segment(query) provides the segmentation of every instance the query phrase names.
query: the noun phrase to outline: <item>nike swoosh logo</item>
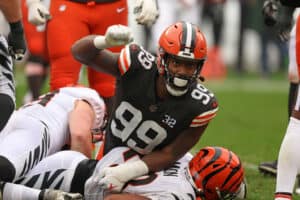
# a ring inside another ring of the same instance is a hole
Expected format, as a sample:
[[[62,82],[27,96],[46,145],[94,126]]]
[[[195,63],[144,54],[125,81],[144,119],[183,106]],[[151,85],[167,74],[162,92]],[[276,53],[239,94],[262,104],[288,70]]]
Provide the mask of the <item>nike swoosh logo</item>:
[[[117,13],[120,13],[124,11],[125,9],[125,7],[121,7],[123,8],[117,8],[116,12],[117,10]]]

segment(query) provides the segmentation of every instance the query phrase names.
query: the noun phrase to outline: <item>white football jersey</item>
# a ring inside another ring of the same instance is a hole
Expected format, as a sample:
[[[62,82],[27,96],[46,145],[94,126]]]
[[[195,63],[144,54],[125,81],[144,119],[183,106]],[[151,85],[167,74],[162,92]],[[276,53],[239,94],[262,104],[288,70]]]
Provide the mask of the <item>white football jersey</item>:
[[[153,200],[192,200],[196,199],[194,190],[186,175],[187,172],[185,168],[188,166],[188,162],[192,159],[192,155],[188,153],[178,161],[169,169],[158,172],[151,175],[144,176],[129,182],[123,191],[129,193],[138,194],[149,198]],[[101,189],[99,186],[95,187],[95,185],[99,178],[98,174],[104,167],[108,167],[112,165],[128,162],[136,161],[139,157],[134,153],[126,147],[119,147],[113,149],[101,159],[98,163],[92,176],[87,181],[85,185],[85,198],[89,200],[96,199],[90,194],[94,194],[98,193],[97,197],[99,200],[99,193],[101,193]]]
[[[105,105],[103,100],[99,96],[97,92],[91,89],[82,87],[66,87],[46,94],[42,96],[38,100],[22,106],[19,110],[14,112],[4,129],[1,131],[0,138],[0,154],[11,162],[15,169],[15,179],[25,176],[36,164],[46,157],[58,151],[60,151],[63,146],[69,142],[70,135],[69,132],[69,122],[68,118],[75,105],[76,100],[85,100],[92,106],[96,116],[94,123],[93,128],[99,128],[102,124],[105,111]]]
[[[105,105],[103,100],[99,97],[98,93],[94,90],[89,88],[83,87],[65,87],[58,90],[44,95],[38,98],[39,100],[27,104],[20,108],[18,112],[21,112],[29,116],[40,119],[42,121],[51,123],[56,126],[61,127],[64,131],[68,126],[68,116],[70,112],[74,107],[76,100],[84,100],[88,102],[93,108],[96,115],[94,124],[93,128],[98,128],[102,125],[105,112]]]

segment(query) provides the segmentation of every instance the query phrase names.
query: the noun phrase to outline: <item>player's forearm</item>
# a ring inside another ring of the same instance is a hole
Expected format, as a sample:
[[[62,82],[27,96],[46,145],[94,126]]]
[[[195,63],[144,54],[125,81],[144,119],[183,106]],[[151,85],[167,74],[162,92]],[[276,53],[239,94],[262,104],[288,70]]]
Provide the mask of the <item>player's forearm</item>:
[[[20,0],[1,0],[0,3],[0,8],[8,22],[10,23],[14,23],[20,21],[22,17],[20,5]]]
[[[184,152],[183,154],[179,154],[171,152],[161,151],[154,151],[147,155],[145,155],[142,159],[146,164],[148,166],[149,172],[153,172],[160,171],[167,168],[171,167],[177,160],[181,158],[182,155],[184,155]]]
[[[91,35],[89,36],[83,37],[83,38],[79,40],[74,43],[71,49],[73,55],[75,59],[84,64],[86,64],[88,65],[91,61],[95,59],[95,58],[99,53],[100,50],[96,48],[93,42],[95,37],[96,37],[95,35]]]
[[[119,54],[112,53],[111,51],[103,49],[105,46],[102,46],[103,48],[101,48],[95,44],[95,38],[103,37],[101,36],[97,36],[91,35],[83,38],[74,43],[71,50],[74,57],[76,59],[80,62],[92,68],[97,71],[102,72],[113,75],[114,76],[119,76],[120,74],[118,70],[118,60]]]

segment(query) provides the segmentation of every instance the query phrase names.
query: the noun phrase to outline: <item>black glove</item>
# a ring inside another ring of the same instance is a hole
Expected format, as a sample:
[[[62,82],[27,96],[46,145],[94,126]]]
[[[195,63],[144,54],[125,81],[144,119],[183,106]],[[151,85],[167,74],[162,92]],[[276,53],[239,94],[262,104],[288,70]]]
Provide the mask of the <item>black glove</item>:
[[[10,25],[10,32],[8,36],[8,41],[9,51],[12,57],[16,60],[21,60],[24,56],[26,51],[26,47],[24,35],[23,28],[21,21],[19,21],[17,22],[8,24]]]
[[[264,23],[268,26],[274,26],[277,22],[278,12],[279,2],[276,0],[265,0],[264,4],[263,5],[262,11],[264,20]]]

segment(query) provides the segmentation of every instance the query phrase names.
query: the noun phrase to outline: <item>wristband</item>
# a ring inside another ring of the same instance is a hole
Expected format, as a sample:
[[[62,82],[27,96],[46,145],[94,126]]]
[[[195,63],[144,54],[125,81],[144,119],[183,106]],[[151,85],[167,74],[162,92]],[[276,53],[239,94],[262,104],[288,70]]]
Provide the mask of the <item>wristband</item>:
[[[10,29],[11,32],[16,33],[23,33],[23,26],[21,21],[16,21],[18,22],[9,23]]]
[[[144,175],[149,173],[149,169],[147,165],[144,161],[140,160],[138,160],[138,161],[126,163],[117,167],[119,167],[118,171],[119,170],[123,176],[124,177],[117,177],[126,182],[128,181]]]
[[[109,47],[109,45],[107,45],[105,38],[105,36],[99,35],[100,36],[96,36],[93,41],[94,46],[98,49],[101,50],[99,49],[104,49]]]
[[[29,8],[29,5],[33,4],[31,3],[36,3],[41,1],[39,0],[26,0],[26,4]]]

